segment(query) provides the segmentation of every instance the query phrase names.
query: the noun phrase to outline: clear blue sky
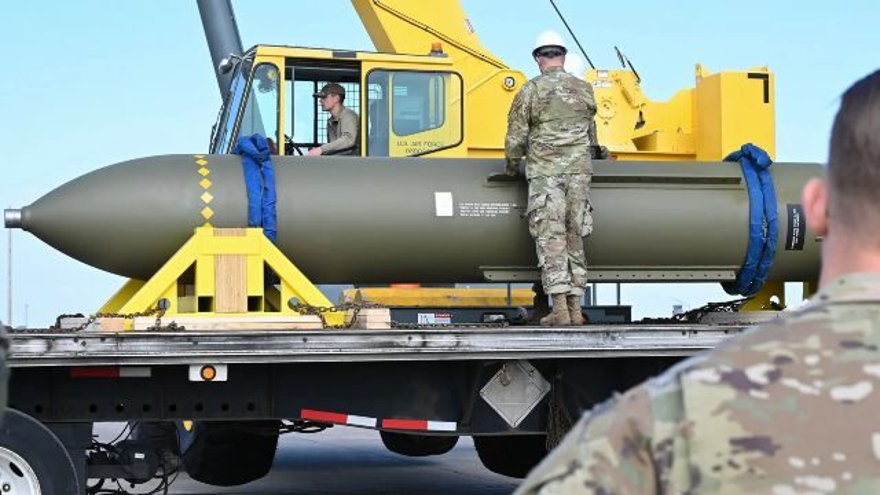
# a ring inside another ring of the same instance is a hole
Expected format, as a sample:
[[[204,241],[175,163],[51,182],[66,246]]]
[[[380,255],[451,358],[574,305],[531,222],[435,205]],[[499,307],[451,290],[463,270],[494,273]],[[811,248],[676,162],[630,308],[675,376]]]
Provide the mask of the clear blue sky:
[[[23,207],[65,181],[102,166],[139,156],[206,151],[210,127],[221,104],[194,0],[125,1],[79,0],[75,2],[4,2],[0,25],[0,46],[4,47],[4,74],[0,81],[1,206]],[[697,61],[714,70],[769,66],[776,74],[778,160],[783,161],[825,161],[828,130],[841,92],[852,82],[878,67],[880,3],[875,0],[840,2],[771,2],[641,1],[597,2],[557,0],[597,65],[616,68],[613,46],[618,44],[638,67],[647,94],[654,99],[667,99],[678,89],[692,85]],[[66,257],[26,233],[15,231],[15,325],[24,324],[24,305],[29,305],[29,325],[48,325],[60,312],[94,311],[123,281]],[[369,49],[373,48],[348,0],[237,0],[234,4],[244,45],[263,43]],[[534,76],[535,70],[529,54],[536,33],[547,28],[563,29],[548,2],[537,0],[463,0],[463,4],[486,47],[514,67]],[[626,287],[623,300],[641,306],[637,314],[665,312],[678,300],[691,307],[723,294],[715,287],[700,286],[675,289]],[[3,265],[0,319],[6,320],[6,234],[2,237]],[[601,292],[603,302],[609,302],[612,291]]]

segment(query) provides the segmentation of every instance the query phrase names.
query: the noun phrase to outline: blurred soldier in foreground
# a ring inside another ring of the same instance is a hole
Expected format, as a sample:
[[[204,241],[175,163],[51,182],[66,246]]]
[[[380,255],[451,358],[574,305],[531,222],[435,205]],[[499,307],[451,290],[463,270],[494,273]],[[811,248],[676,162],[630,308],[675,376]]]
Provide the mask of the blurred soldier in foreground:
[[[803,202],[807,223],[814,235],[823,237],[820,290],[805,307],[788,319],[762,326],[707,353],[688,360],[584,416],[555,451],[531,473],[517,493],[563,494],[740,493],[800,494],[805,493],[880,493],[880,331],[880,70],[856,83],[845,94],[833,128],[830,146],[828,183],[815,178],[804,187]]]
[[[529,194],[527,210],[530,233],[535,240],[544,291],[553,298],[552,313],[540,321],[543,326],[580,325],[585,322],[581,312],[581,301],[587,281],[587,268],[582,238],[592,232],[592,221],[589,190],[592,173],[590,146],[597,144],[593,117],[596,109],[592,87],[583,80],[564,71],[566,49],[562,39],[556,32],[548,31],[539,36],[532,54],[542,74],[525,84],[516,96],[509,111],[505,150],[508,175],[517,175],[520,159],[526,157],[526,177],[529,182]]]

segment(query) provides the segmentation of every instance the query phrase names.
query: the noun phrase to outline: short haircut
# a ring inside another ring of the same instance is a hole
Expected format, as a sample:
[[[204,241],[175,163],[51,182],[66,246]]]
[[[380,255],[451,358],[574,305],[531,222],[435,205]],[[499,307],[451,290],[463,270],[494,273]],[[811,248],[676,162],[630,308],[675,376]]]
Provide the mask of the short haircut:
[[[880,221],[880,69],[853,84],[843,95],[841,104],[834,121],[830,143],[828,170],[831,193],[829,209],[829,214],[854,233],[867,227],[867,223],[876,220]],[[880,236],[869,236],[879,242]]]

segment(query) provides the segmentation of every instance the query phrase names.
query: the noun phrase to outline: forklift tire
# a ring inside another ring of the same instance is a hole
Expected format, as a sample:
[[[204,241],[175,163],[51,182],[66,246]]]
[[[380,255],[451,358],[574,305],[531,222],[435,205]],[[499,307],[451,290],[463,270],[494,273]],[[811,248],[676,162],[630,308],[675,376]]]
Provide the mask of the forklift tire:
[[[474,436],[473,439],[476,450],[483,465],[492,472],[515,478],[525,478],[529,471],[537,465],[547,454],[546,435],[505,435],[503,436]]]
[[[454,448],[458,440],[459,436],[433,436],[395,433],[384,431],[380,431],[380,435],[383,443],[389,451],[399,454],[412,457],[419,457],[445,454]]]
[[[68,451],[54,433],[37,420],[14,409],[6,409],[0,428],[0,488],[1,493],[35,493],[65,495],[79,495],[81,486],[78,481],[76,471]]]
[[[181,445],[183,464],[186,471],[193,480],[216,486],[236,486],[256,480],[266,475],[272,466],[277,446],[280,425],[279,421],[197,421],[192,424],[192,430],[181,429]]]

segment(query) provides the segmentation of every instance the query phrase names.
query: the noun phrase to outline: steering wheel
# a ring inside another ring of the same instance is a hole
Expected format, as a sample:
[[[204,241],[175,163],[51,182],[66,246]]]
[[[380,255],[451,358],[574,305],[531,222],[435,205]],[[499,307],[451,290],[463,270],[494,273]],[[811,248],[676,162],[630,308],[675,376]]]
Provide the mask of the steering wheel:
[[[290,135],[284,134],[285,146],[285,151],[287,155],[296,154],[300,156],[305,156],[300,146],[296,143],[293,140]]]

